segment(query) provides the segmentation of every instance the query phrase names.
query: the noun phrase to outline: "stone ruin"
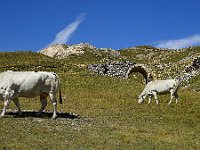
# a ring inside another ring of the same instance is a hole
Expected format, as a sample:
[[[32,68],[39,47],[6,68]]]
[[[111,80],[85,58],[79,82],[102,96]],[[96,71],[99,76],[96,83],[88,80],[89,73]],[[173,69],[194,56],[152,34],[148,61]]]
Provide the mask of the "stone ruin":
[[[185,72],[188,72],[186,73],[191,72],[195,70],[200,69],[200,57],[196,57],[198,58],[195,58],[190,66],[186,67]]]
[[[196,68],[197,69],[199,69],[200,67],[200,57],[196,57],[198,58],[195,58],[192,64],[192,66]]]
[[[143,64],[139,64],[132,62],[127,61],[125,62],[111,62],[103,64],[90,64],[88,67],[88,69],[100,75],[115,77],[117,77],[127,79],[131,73],[132,74],[133,72],[137,72],[141,73],[144,77],[146,81],[146,83],[153,80],[150,69],[145,65]],[[186,67],[185,68],[182,75],[178,76],[182,78],[182,83],[184,82],[187,84],[189,84],[190,79],[200,74],[200,57],[198,57],[193,60],[191,65]]]
[[[191,65],[185,67],[184,74],[183,72],[182,79],[184,81],[186,81],[186,83],[189,83],[189,80],[194,77],[200,74],[200,57],[196,57],[198,58],[194,58],[191,64]]]
[[[152,80],[152,78],[151,74],[149,70],[145,65],[127,61],[128,62],[111,62],[104,64],[90,64],[88,67],[88,69],[100,75],[115,77],[123,78],[127,79],[131,73],[132,74],[134,72],[140,72],[144,77],[147,83]]]

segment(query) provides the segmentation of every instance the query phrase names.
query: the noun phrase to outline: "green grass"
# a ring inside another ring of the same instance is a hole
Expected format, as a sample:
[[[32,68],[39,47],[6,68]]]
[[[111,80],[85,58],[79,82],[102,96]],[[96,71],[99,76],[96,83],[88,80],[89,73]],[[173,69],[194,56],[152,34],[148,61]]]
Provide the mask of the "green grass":
[[[156,104],[154,99],[148,106],[147,101],[140,106],[137,102],[138,96],[142,91],[144,87],[144,83],[142,75],[136,74],[127,80],[123,79],[99,76],[95,75],[84,68],[80,68],[75,64],[75,60],[62,60],[56,64],[57,60],[52,59],[38,54],[31,54],[34,58],[34,62],[26,61],[31,66],[26,70],[34,70],[33,65],[38,64],[38,60],[42,57],[41,61],[48,61],[48,66],[54,65],[53,71],[57,72],[62,82],[62,92],[64,100],[63,104],[58,106],[58,112],[72,113],[80,115],[80,118],[59,118],[52,120],[47,117],[31,117],[29,116],[20,118],[13,115],[6,115],[6,117],[0,119],[0,149],[12,150],[21,149],[36,149],[40,150],[49,149],[84,149],[88,150],[97,149],[131,149],[151,149],[178,149],[183,150],[196,149],[200,149],[200,103],[199,99],[200,93],[193,92],[193,87],[196,87],[200,76],[198,76],[192,80],[191,87],[179,90],[180,102],[176,105],[174,101],[169,107],[167,104],[169,100],[169,95],[159,95],[159,105]],[[39,98],[29,99],[22,98],[20,101],[23,110],[38,110],[40,106]],[[26,58],[30,53],[21,55],[14,54],[17,62],[21,58],[17,65],[25,64]],[[48,101],[47,111],[52,112],[52,104]],[[16,109],[12,101],[9,109],[14,110]],[[3,108],[3,102],[0,102],[0,108]],[[49,72],[53,68],[47,68]],[[5,61],[2,57],[0,62]],[[11,65],[15,64],[13,59]],[[1,63],[2,68],[5,63]],[[13,53],[8,56],[13,56]],[[43,62],[40,65],[46,64]]]

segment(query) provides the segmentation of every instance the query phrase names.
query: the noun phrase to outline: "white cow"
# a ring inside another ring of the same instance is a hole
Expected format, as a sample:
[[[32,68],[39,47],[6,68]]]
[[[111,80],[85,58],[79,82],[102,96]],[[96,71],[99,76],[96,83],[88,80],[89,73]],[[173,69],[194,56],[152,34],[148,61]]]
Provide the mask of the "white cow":
[[[0,99],[5,101],[4,102],[4,107],[0,117],[2,117],[5,115],[7,107],[8,107],[11,100],[13,100],[18,109],[19,114],[21,114],[21,110],[18,98],[20,97],[33,98],[37,96],[40,96],[41,105],[41,109],[37,113],[38,115],[42,113],[42,112],[45,108],[47,104],[46,100],[48,95],[50,96],[50,99],[53,105],[53,114],[52,118],[56,118],[57,114],[57,108],[56,93],[59,88],[60,99],[59,103],[62,103],[61,93],[60,86],[60,81],[56,73],[50,72],[43,72],[25,71],[19,72],[11,71],[7,71],[5,72],[0,73],[0,81],[1,79],[0,86]]]
[[[168,104],[170,105],[174,96],[176,99],[176,103],[178,102],[178,98],[179,98],[177,93],[181,80],[180,78],[175,78],[177,79],[160,80],[152,81],[148,83],[147,84],[143,91],[140,95],[139,98],[138,103],[142,103],[145,100],[146,96],[149,96],[149,104],[151,101],[152,94],[153,95],[155,99],[157,104],[158,104],[157,92],[158,93],[160,94],[165,93],[170,93],[171,95],[171,96],[170,100]]]

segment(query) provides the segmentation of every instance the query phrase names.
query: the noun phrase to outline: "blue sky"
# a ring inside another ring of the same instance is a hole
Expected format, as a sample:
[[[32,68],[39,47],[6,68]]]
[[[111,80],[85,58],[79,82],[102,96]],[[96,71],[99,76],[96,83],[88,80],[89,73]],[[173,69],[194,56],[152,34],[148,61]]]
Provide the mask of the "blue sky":
[[[77,44],[83,42],[89,43],[99,48],[107,47],[108,48],[118,49],[142,45],[150,45],[159,47],[180,48],[195,45],[200,45],[200,0],[0,0],[0,51],[9,51],[26,50],[37,51],[49,45],[57,43]]]

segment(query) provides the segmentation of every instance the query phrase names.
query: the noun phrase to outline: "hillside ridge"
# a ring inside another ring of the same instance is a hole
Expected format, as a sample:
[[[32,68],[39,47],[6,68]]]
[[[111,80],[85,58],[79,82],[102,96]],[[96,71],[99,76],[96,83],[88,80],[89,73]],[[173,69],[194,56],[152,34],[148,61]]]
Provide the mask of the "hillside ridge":
[[[200,56],[200,47],[197,46],[178,50],[173,50],[156,48],[151,46],[140,46],[127,48],[119,50],[114,50],[110,48],[98,48],[87,43],[82,43],[78,44],[72,45],[61,44],[57,44],[44,49],[38,53],[22,52],[5,53],[1,53],[2,56],[1,67],[3,70],[8,69],[20,70],[25,69],[38,70],[47,68],[49,71],[52,67],[50,66],[59,67],[65,70],[66,67],[72,66],[83,67],[87,68],[87,66],[95,64],[99,65],[104,64],[112,64],[116,62],[133,62],[138,64],[142,64],[146,66],[150,69],[153,79],[160,79],[173,78],[179,76],[183,76],[187,78],[191,76],[193,77],[198,76],[199,72],[200,72],[198,67],[193,67],[194,61],[199,60]],[[30,58],[34,58],[34,61],[32,62]],[[35,59],[34,57],[39,57]],[[37,59],[40,61],[38,63]]]

